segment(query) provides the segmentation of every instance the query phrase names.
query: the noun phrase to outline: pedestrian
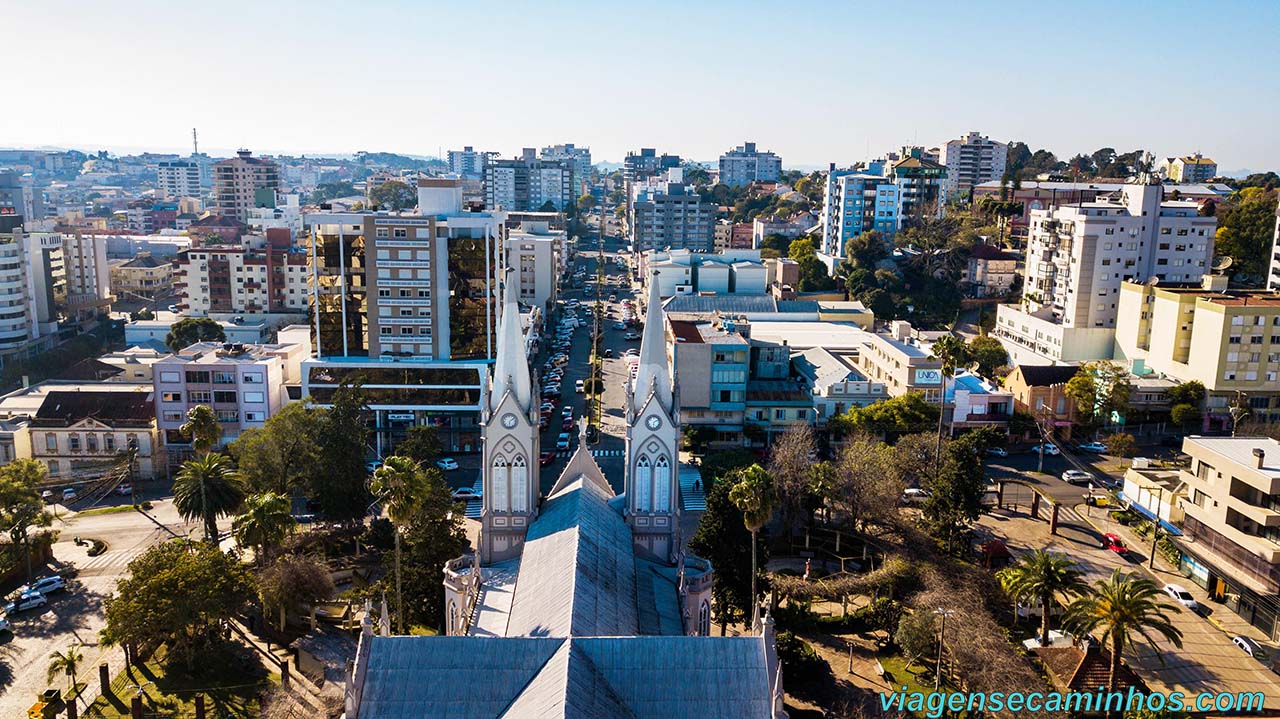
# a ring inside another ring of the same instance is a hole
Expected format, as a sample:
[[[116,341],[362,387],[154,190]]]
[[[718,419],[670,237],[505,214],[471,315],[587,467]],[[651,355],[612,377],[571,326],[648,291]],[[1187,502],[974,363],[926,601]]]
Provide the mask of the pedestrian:
[[[811,559],[806,559],[805,565],[804,578],[805,581],[809,581],[811,568]]]

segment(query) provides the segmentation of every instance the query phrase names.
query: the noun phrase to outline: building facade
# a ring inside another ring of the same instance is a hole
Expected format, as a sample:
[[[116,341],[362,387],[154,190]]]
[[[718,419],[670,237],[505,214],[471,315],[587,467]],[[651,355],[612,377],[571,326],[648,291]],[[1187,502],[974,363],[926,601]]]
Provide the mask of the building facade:
[[[519,302],[539,307],[544,317],[559,295],[559,283],[566,267],[566,232],[549,230],[546,222],[522,222],[519,229],[510,231],[505,239],[506,255],[506,266],[514,270]]]
[[[200,197],[202,193],[204,165],[192,159],[178,159],[157,162],[156,189],[166,197],[172,198],[183,197]]]
[[[897,231],[899,219],[899,189],[888,177],[862,169],[837,169],[833,163],[827,174],[822,213],[820,218],[821,236],[818,251],[831,268],[846,256],[846,242],[864,232],[875,230],[889,238]]]
[[[593,168],[591,153],[589,148],[575,146],[573,143],[568,143],[543,147],[538,155],[541,160],[566,162],[572,165],[574,173],[574,177],[572,186],[574,194],[573,199],[576,203],[577,197],[585,192],[585,187],[591,176]]]
[[[677,155],[666,154],[658,155],[654,148],[643,148],[637,152],[629,152],[623,162],[623,181],[627,183],[645,180],[652,177],[664,174],[669,169],[681,167],[681,158]]]
[[[971,132],[963,137],[949,141],[940,148],[939,163],[946,167],[946,175],[943,198],[948,201],[955,200],[966,202],[972,200],[973,188],[980,183],[1000,180],[1004,174],[1008,151],[1007,144],[991,140],[977,132]]]
[[[676,168],[668,171],[664,177],[636,183],[631,186],[631,197],[628,208],[627,227],[632,252],[642,252],[647,250],[686,249],[707,253],[713,249],[716,220],[716,205],[704,201],[692,188],[684,183],[682,169]]]
[[[1176,183],[1206,183],[1218,176],[1217,163],[1197,153],[1193,155],[1166,159],[1162,166],[1168,179]]]
[[[62,251],[62,237],[60,233],[42,231],[28,232],[23,229],[21,215],[0,216],[0,358],[21,353],[28,353],[48,348],[57,341],[58,321],[58,303],[65,299],[66,287],[65,266]]]
[[[170,262],[161,260],[153,256],[148,252],[141,252],[133,259],[112,261],[110,267],[110,286],[116,293],[130,293],[147,298],[153,298],[159,293],[165,293],[173,287],[173,267]]]
[[[721,155],[718,162],[720,184],[731,186],[740,186],[760,181],[776,181],[781,177],[782,165],[780,156],[768,151],[758,151],[754,142],[745,143]]]
[[[998,297],[1007,295],[1013,287],[1019,277],[1018,267],[1019,257],[993,246],[982,244],[973,247],[965,267],[961,273],[961,282],[968,286],[970,293],[976,297]]]
[[[491,152],[475,151],[472,146],[466,146],[461,150],[450,150],[447,155],[449,167],[451,172],[467,179],[482,179],[484,175],[484,169],[487,162],[491,157],[496,157],[498,153]]]
[[[239,150],[236,157],[216,162],[213,166],[214,180],[214,206],[219,215],[245,224],[250,208],[275,204],[275,195],[280,189],[279,169],[275,161],[269,159],[254,157],[249,150]]]
[[[555,211],[563,211],[578,199],[574,188],[575,165],[573,161],[539,159],[534,148],[525,148],[521,157],[513,159],[491,159],[484,164],[484,194],[486,207],[495,210],[518,211],[537,211],[547,207]]]
[[[236,245],[207,242],[178,254],[173,275],[179,310],[188,315],[206,316],[212,313],[257,314],[271,313],[294,314],[305,312],[308,305],[307,255],[304,248],[294,244],[290,231],[283,229],[270,229],[265,236],[247,236]]]

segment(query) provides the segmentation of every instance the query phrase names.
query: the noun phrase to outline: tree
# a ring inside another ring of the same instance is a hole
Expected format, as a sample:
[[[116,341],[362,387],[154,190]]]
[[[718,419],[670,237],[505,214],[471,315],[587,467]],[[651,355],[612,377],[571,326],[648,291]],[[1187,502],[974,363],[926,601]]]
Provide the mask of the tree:
[[[830,423],[832,430],[839,434],[847,434],[858,431],[863,431],[889,438],[908,432],[917,432],[928,428],[938,420],[938,408],[925,402],[921,393],[912,392],[862,407],[852,407],[843,415],[833,417]]]
[[[345,382],[332,394],[330,409],[324,413],[320,431],[322,440],[317,471],[309,479],[307,489],[319,505],[321,513],[328,519],[336,521],[356,520],[365,517],[370,500],[367,484],[368,473],[365,467],[368,431],[365,421],[367,409],[359,381],[353,383]]]
[[[1190,404],[1183,403],[1172,405],[1170,412],[1170,418],[1173,423],[1184,429],[1190,424],[1201,422],[1204,414],[1199,408]]]
[[[976,367],[978,374],[988,379],[995,379],[997,371],[1008,364],[1009,358],[1006,350],[998,339],[988,336],[978,336],[969,341],[967,347],[967,353]]]
[[[589,193],[584,193],[577,199],[577,207],[580,212],[588,212],[597,204],[593,195]]]
[[[1176,384],[1168,389],[1167,396],[1171,404],[1188,404],[1198,408],[1204,400],[1206,392],[1203,384],[1197,380],[1192,380],[1187,382]]]
[[[958,369],[967,368],[972,362],[968,347],[963,341],[954,335],[948,334],[941,337],[934,342],[931,349],[931,358],[941,361],[940,371],[942,382],[942,404],[945,404],[945,399],[948,379],[954,377]],[[938,418],[938,440],[940,444],[943,434],[943,420],[945,412],[940,411]]]
[[[1128,408],[1132,389],[1128,370],[1113,362],[1106,361],[1084,363],[1064,387],[1064,394],[1076,404],[1078,416],[1086,426],[1107,421],[1114,414],[1123,415]]]
[[[74,692],[77,685],[76,678],[77,671],[84,659],[84,655],[77,644],[73,644],[65,651],[54,651],[50,656],[50,662],[47,669],[46,681],[52,683],[56,676],[64,674],[69,677],[69,692]]]
[[[798,274],[799,278],[797,290],[803,292],[828,291],[835,288],[836,284],[834,279],[829,276],[826,266],[816,255],[810,255],[798,260]]]
[[[40,493],[42,485],[48,473],[46,466],[41,462],[32,459],[20,458],[13,460],[0,468],[0,523],[7,533],[11,547],[21,547],[26,558],[28,580],[31,575],[31,562],[30,529],[48,527],[53,519],[45,509]]]
[[[244,485],[238,474],[231,467],[229,460],[221,454],[207,454],[184,463],[173,484],[174,507],[186,521],[203,520],[205,540],[215,546],[218,542],[217,518],[221,516],[229,516],[239,509],[245,498]]]
[[[302,604],[313,604],[333,595],[335,588],[328,569],[325,565],[309,557],[294,555],[284,555],[262,570],[257,579],[258,594],[265,610],[278,610],[278,630],[285,631],[287,609]]]
[[[291,502],[288,496],[272,492],[251,494],[244,500],[241,513],[232,520],[232,533],[238,545],[254,549],[255,562],[262,564],[266,559],[271,549],[276,547],[291,533],[296,529],[297,523],[291,513]]]
[[[423,479],[414,509],[402,526],[396,526],[396,533],[402,535],[403,556],[404,615],[411,624],[432,627],[443,631],[446,612],[441,577],[445,563],[461,555],[468,543],[463,523],[464,514],[452,496],[450,487],[439,470],[432,467],[423,470]]]
[[[800,237],[791,241],[788,247],[788,257],[798,262],[809,257],[816,257],[816,248],[813,239],[806,237]]]
[[[901,475],[895,466],[893,450],[867,433],[857,432],[846,441],[839,455],[835,469],[830,499],[835,506],[849,516],[854,528],[865,532],[870,524],[886,524],[893,518],[903,489]]]
[[[270,417],[261,428],[250,428],[243,431],[238,439],[228,446],[228,452],[235,460],[241,476],[253,491],[285,494],[302,485],[317,472],[323,443],[324,410],[316,407],[308,401],[288,403]]]
[[[538,212],[556,212],[557,208],[555,204],[552,200],[546,200],[539,208]]]
[[[193,344],[200,342],[226,342],[225,333],[221,325],[215,320],[205,317],[186,317],[171,325],[170,330],[165,339],[166,346],[175,353]]]
[[[1237,279],[1241,279],[1246,286],[1261,286],[1265,281],[1269,266],[1270,249],[1274,238],[1276,220],[1277,194],[1274,190],[1268,190],[1258,187],[1248,187],[1234,193],[1217,207],[1218,228],[1216,232],[1214,247],[1216,254],[1234,258],[1233,270]]]
[[[1020,557],[1018,563],[1000,571],[999,578],[1013,602],[1032,603],[1025,600],[1035,600],[1042,609],[1040,640],[1041,646],[1049,646],[1052,608],[1056,606],[1059,598],[1065,599],[1086,594],[1089,588],[1084,575],[1075,562],[1067,556],[1038,549]]]
[[[923,516],[935,538],[944,539],[949,553],[954,549],[957,535],[966,530],[983,512],[982,499],[986,489],[986,482],[983,461],[986,449],[1000,432],[994,428],[986,428],[967,433],[949,442],[940,467],[931,485],[931,493],[923,506]]]
[[[208,405],[198,405],[187,411],[187,421],[178,429],[183,437],[190,439],[193,448],[198,455],[206,454],[216,447],[221,437],[222,429],[214,411]]]
[[[404,634],[404,610],[401,577],[401,527],[414,513],[419,496],[423,493],[424,478],[420,466],[413,460],[406,457],[391,456],[374,473],[370,483],[370,490],[379,500],[396,529],[394,563],[397,628],[398,633]]]
[[[712,453],[704,459],[700,468],[706,493],[706,508],[689,543],[690,551],[710,561],[716,572],[716,579],[712,588],[713,605],[723,634],[727,625],[748,614],[751,606],[752,558],[752,537],[744,525],[741,514],[728,496],[733,484],[731,478],[737,470],[751,466],[755,459],[751,453],[741,450]],[[767,545],[761,548],[767,562]]]
[[[413,208],[417,202],[417,194],[415,189],[403,182],[393,180],[382,183],[369,192],[370,203],[378,206],[382,209],[393,211],[398,211]]]
[[[1128,457],[1134,454],[1137,448],[1137,443],[1133,435],[1125,432],[1118,432],[1110,436],[1107,440],[1106,444],[1109,452],[1114,455],[1121,457]]]
[[[733,484],[729,494],[730,501],[742,512],[744,525],[751,534],[752,540],[752,580],[751,585],[752,617],[754,622],[755,606],[759,596],[756,586],[756,581],[759,571],[756,546],[758,539],[758,533],[771,516],[776,500],[776,493],[772,479],[766,470],[756,463],[749,467],[735,471],[730,480]]]
[[[170,661],[183,661],[188,670],[194,669],[196,657],[222,638],[225,624],[236,615],[254,593],[254,584],[244,564],[212,545],[189,545],[184,542],[167,542],[152,547],[129,563],[130,577],[117,581],[115,593],[105,601],[106,625],[101,634],[104,644],[124,646],[130,662],[162,644],[168,645]]]
[[[1160,651],[1152,636],[1157,633],[1180,649],[1182,645],[1182,634],[1169,620],[1169,612],[1180,613],[1180,608],[1159,600],[1165,595],[1152,580],[1133,574],[1127,574],[1117,567],[1109,578],[1096,581],[1092,592],[1072,602],[1064,614],[1063,626],[1078,636],[1100,632],[1099,639],[1110,648],[1110,661],[1107,690],[1114,691],[1122,654],[1135,638],[1142,639],[1158,656]]]
[[[932,612],[919,610],[904,615],[900,620],[894,636],[894,641],[902,651],[907,661],[906,668],[910,668],[920,658],[933,655],[937,647],[937,636],[935,616]]]
[[[405,439],[401,441],[395,450],[396,455],[409,458],[417,462],[424,467],[431,465],[439,457],[443,450],[437,427],[431,424],[411,426],[407,431]]]
[[[804,512],[809,503],[810,478],[816,446],[811,425],[803,424],[790,429],[777,437],[770,448],[768,471],[776,480],[783,525],[789,536],[795,527],[796,521]]]
[[[309,193],[308,202],[312,204],[320,204],[336,198],[353,196],[359,194],[352,182],[343,182],[337,182],[321,183],[313,190]]]

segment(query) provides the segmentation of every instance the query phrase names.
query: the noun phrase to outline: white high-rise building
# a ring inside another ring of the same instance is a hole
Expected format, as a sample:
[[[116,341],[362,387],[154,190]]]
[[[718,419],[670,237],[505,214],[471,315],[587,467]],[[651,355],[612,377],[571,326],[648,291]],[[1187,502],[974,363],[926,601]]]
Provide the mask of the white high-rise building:
[[[520,211],[540,211],[548,204],[555,211],[562,211],[577,199],[574,189],[574,162],[565,160],[546,160],[538,158],[534,149],[525,147],[521,157],[513,159],[492,159],[484,165],[484,194],[486,207],[493,210]]]
[[[492,152],[477,151],[471,146],[466,146],[461,150],[449,150],[447,156],[450,171],[466,179],[481,179],[484,174],[485,165],[490,158],[496,157],[498,153]]]
[[[1006,167],[1008,148],[1007,144],[992,140],[976,132],[970,132],[965,136],[948,142],[941,147],[939,162],[947,167],[944,185],[944,200],[968,201],[974,187],[982,183],[1001,179]]]
[[[174,160],[160,161],[157,165],[157,188],[166,197],[199,197],[202,193],[202,185],[205,184],[203,175],[206,166],[194,159],[180,159]]]
[[[742,186],[757,181],[776,181],[781,175],[781,157],[769,151],[757,151],[755,142],[745,142],[744,144],[721,155],[719,159],[719,183],[730,186]]]
[[[578,147],[571,143],[543,147],[540,153],[540,160],[565,161],[572,163],[574,168],[574,192],[580,194],[584,191],[583,184],[588,181],[592,170],[592,160],[590,148]]]
[[[43,349],[55,343],[58,329],[57,304],[65,298],[66,288],[65,265],[62,252],[62,237],[60,233],[45,231],[27,231],[10,219],[0,218],[0,358],[25,351]]]

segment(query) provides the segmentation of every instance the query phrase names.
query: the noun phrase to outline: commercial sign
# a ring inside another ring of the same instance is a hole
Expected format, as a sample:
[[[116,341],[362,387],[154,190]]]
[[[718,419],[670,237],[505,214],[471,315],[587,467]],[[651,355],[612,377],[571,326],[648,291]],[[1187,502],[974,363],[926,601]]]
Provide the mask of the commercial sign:
[[[942,374],[940,369],[919,369],[915,371],[915,385],[939,385],[942,381]]]

